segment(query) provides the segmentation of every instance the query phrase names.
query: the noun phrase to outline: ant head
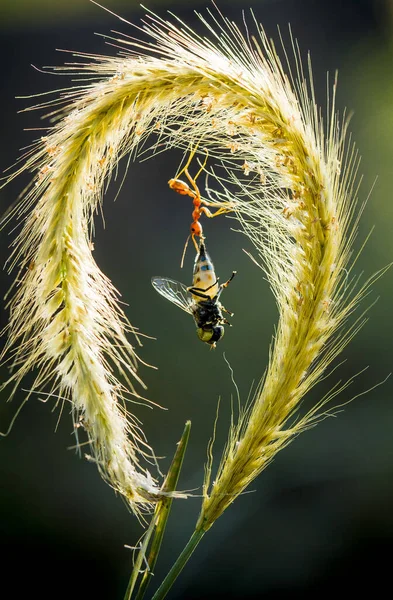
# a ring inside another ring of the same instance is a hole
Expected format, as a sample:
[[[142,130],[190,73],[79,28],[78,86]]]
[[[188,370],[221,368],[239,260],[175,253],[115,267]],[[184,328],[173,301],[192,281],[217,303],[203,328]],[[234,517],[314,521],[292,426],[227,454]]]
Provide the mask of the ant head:
[[[191,225],[190,230],[192,235],[195,236],[202,237],[203,233],[202,227],[200,223],[198,222],[193,222]]]

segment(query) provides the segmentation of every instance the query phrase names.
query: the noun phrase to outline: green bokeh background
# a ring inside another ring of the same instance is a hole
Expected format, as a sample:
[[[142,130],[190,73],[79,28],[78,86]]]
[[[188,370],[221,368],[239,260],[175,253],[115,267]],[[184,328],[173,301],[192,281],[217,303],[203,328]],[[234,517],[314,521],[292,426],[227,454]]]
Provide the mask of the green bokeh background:
[[[301,436],[281,454],[251,487],[253,492],[240,497],[208,534],[170,594],[172,599],[309,597],[350,586],[352,593],[377,591],[389,582],[393,523],[391,506],[393,499],[393,378],[347,405],[336,419],[329,419]],[[234,311],[233,326],[214,353],[197,341],[192,320],[158,296],[150,286],[151,275],[160,274],[189,283],[192,265],[191,250],[181,272],[179,262],[190,219],[190,203],[168,190],[166,181],[175,174],[181,154],[169,153],[132,165],[116,203],[116,182],[105,198],[105,228],[98,217],[94,257],[122,294],[131,323],[158,340],[146,339],[139,355],[159,370],[141,367],[141,374],[149,387],[147,396],[168,410],[135,408],[150,441],[166,469],[186,419],[191,419],[193,427],[180,487],[200,493],[207,444],[211,434],[218,397],[222,399],[215,454],[219,458],[229,422],[231,397],[235,392],[222,352],[231,363],[243,402],[264,371],[277,313],[268,285],[241,249],[250,249],[246,238],[231,231],[233,221],[223,218],[205,224],[209,248],[219,275],[224,279],[235,268],[239,274],[225,294],[225,304]],[[135,544],[141,530],[120,499],[100,479],[94,466],[75,456],[72,422],[66,406],[58,426],[59,411],[33,397],[19,416],[9,437],[0,440],[0,542],[3,553],[0,586],[6,597],[72,598],[122,598],[131,566],[131,552],[122,546]],[[324,107],[327,71],[339,70],[338,108],[354,111],[350,128],[361,152],[363,180],[359,198],[365,199],[377,178],[360,226],[358,246],[374,225],[374,232],[355,269],[366,277],[393,260],[391,185],[393,145],[392,4],[389,0],[319,0],[267,0],[260,2],[219,2],[222,12],[241,23],[241,10],[252,6],[258,19],[278,42],[277,23],[284,32],[289,21],[303,51],[311,51],[318,102]],[[55,65],[71,59],[54,48],[113,54],[117,51],[94,34],[116,29],[134,35],[127,25],[85,0],[58,0],[56,4],[42,0],[0,0],[0,42],[2,65],[0,108],[0,165],[4,170],[39,133],[24,130],[43,126],[37,112],[16,114],[35,100],[14,98],[65,86],[65,79],[40,73],[29,66]],[[367,367],[340,399],[344,402],[383,381],[392,369],[392,272],[375,284],[363,307],[380,298],[370,311],[370,320],[342,355],[346,362],[307,397],[306,406],[317,401],[340,379],[344,381]],[[186,541],[198,514],[199,498],[176,503],[154,581],[159,582]],[[206,4],[171,2],[147,3],[161,14],[169,8],[200,29],[191,9],[201,10]],[[106,6],[136,24],[145,12],[134,2],[106,0]],[[9,405],[4,391],[0,403],[0,430],[5,431],[24,395],[21,390]],[[0,191],[1,212],[12,203],[29,179],[24,176]],[[5,261],[12,236],[9,230],[0,234],[1,254]],[[12,279],[3,271],[0,281],[4,294]]]

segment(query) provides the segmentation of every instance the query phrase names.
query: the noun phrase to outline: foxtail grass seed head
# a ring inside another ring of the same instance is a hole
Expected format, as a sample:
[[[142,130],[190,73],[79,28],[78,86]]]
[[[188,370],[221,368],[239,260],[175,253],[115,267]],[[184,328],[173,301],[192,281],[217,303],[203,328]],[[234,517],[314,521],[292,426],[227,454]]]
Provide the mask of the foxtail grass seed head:
[[[150,13],[141,27],[149,42],[137,41],[128,35],[114,34],[110,40],[124,49],[115,57],[75,53],[77,62],[54,70],[82,79],[79,84],[40,104],[52,122],[47,134],[27,150],[11,178],[26,170],[35,172],[34,183],[10,214],[23,222],[7,265],[19,268],[11,309],[7,343],[2,358],[14,365],[8,384],[17,387],[27,371],[36,370],[33,391],[49,385],[54,398],[72,403],[75,425],[87,431],[92,456],[104,478],[125,497],[135,513],[148,507],[159,495],[158,485],[139,461],[152,455],[138,421],[125,409],[125,400],[137,395],[142,383],[137,371],[138,357],[127,333],[138,343],[138,335],[119,307],[117,291],[97,267],[92,255],[92,217],[102,197],[104,183],[122,155],[135,155],[149,142],[153,151],[177,146],[186,150],[192,145],[207,149],[226,169],[220,188],[209,192],[216,202],[231,202],[243,230],[255,247],[256,261],[267,275],[279,309],[279,320],[264,381],[256,395],[254,405],[231,431],[227,449],[214,483],[210,489],[210,463],[207,469],[199,527],[206,529],[290,440],[317,419],[318,406],[294,424],[289,422],[301,399],[353,335],[356,325],[334,341],[332,335],[343,325],[361,297],[362,291],[349,295],[348,264],[357,224],[355,209],[357,158],[354,148],[345,142],[346,126],[336,118],[334,82],[325,127],[314,99],[311,68],[308,64],[308,84],[296,43],[291,39],[295,70],[287,76],[274,48],[259,25],[255,22],[256,38],[216,12],[203,21],[211,38],[200,37],[175,17],[167,22]],[[237,184],[236,195],[229,192]]]

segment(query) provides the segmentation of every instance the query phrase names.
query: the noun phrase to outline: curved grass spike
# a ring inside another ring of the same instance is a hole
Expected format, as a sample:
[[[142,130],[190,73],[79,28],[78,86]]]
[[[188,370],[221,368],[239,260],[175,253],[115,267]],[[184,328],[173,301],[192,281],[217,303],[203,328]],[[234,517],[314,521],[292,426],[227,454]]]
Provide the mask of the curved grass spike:
[[[125,333],[134,332],[118,305],[116,291],[92,258],[90,241],[93,215],[101,199],[104,183],[122,155],[135,154],[149,141],[154,151],[176,146],[183,148],[201,141],[212,156],[223,161],[229,181],[239,186],[235,196],[224,186],[220,192],[209,191],[218,201],[231,202],[245,234],[256,248],[256,261],[267,275],[279,309],[279,320],[266,373],[252,406],[232,430],[215,482],[210,486],[211,464],[207,467],[202,510],[195,535],[200,539],[228,506],[291,439],[323,417],[322,402],[299,420],[291,419],[304,396],[361,326],[361,319],[351,326],[343,327],[372,280],[356,291],[350,261],[360,213],[356,206],[358,156],[352,144],[345,141],[347,126],[336,117],[334,84],[325,125],[315,102],[310,65],[307,79],[297,45],[292,39],[293,59],[287,76],[274,48],[261,27],[254,22],[255,38],[216,12],[202,19],[210,38],[199,36],[174,16],[168,22],[150,13],[143,23],[142,32],[152,40],[146,42],[118,33],[109,38],[124,49],[115,57],[75,54],[80,61],[55,70],[81,78],[80,84],[39,105],[49,113],[52,123],[47,136],[37,141],[21,159],[21,164],[10,178],[25,170],[36,172],[33,185],[10,214],[24,221],[8,265],[19,265],[18,283],[12,304],[6,352],[15,366],[9,382],[16,386],[31,368],[38,369],[34,390],[51,382],[53,396],[72,402],[76,423],[86,428],[95,461],[105,479],[124,496],[136,514],[155,503],[161,492],[148,471],[140,463],[141,456],[151,455],[138,422],[125,414],[124,399],[135,394],[138,358]]]

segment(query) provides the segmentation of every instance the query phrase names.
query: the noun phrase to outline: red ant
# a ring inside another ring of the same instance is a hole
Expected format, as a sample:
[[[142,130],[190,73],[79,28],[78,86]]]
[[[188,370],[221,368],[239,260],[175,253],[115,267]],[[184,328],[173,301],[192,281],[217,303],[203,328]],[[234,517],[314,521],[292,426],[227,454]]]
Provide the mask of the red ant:
[[[202,226],[199,220],[203,213],[210,218],[229,212],[233,210],[232,206],[229,202],[225,203],[213,202],[202,199],[196,180],[205,168],[208,158],[208,152],[206,149],[206,157],[195,177],[191,177],[188,168],[195,154],[197,147],[193,150],[191,150],[189,158],[186,164],[176,177],[168,181],[169,187],[177,192],[181,195],[186,195],[192,198],[194,209],[192,213],[193,222],[190,227],[190,233],[186,241],[181,262],[181,267],[183,266],[184,258],[190,236],[191,237],[198,255],[199,251],[199,246],[195,239],[196,236],[201,238],[202,242],[204,238]],[[192,188],[185,182],[178,178],[184,173]],[[218,207],[217,211],[213,213],[206,206]]]

